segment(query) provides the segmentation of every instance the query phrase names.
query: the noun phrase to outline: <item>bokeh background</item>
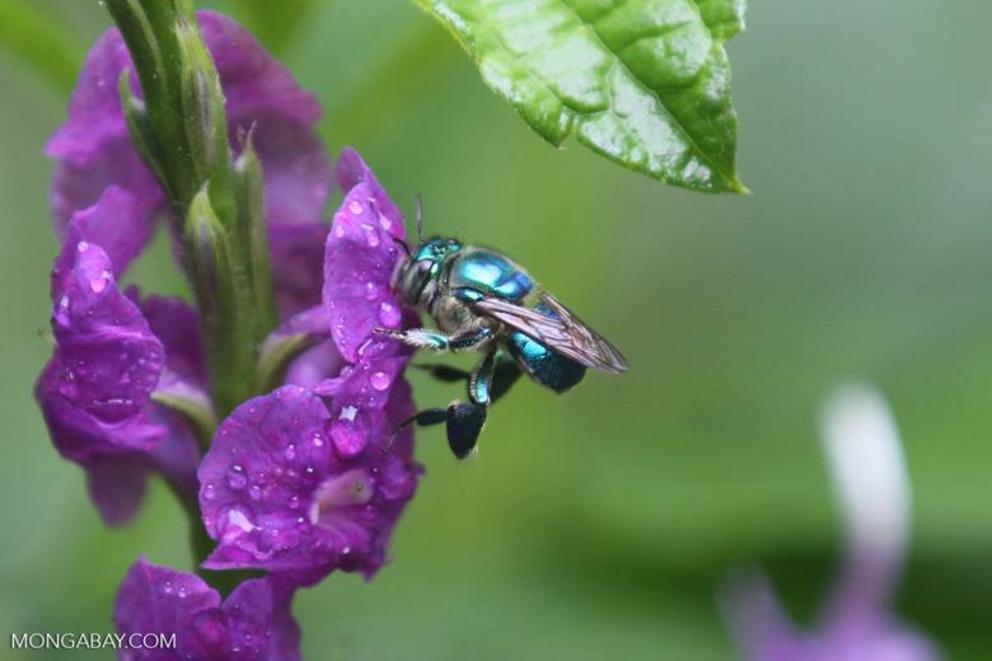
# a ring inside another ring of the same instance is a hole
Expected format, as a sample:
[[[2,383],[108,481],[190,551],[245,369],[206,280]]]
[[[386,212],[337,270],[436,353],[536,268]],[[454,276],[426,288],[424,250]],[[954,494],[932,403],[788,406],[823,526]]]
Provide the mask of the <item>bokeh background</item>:
[[[754,0],[746,32],[731,43],[735,101],[741,117],[740,164],[752,197],[707,196],[674,189],[604,161],[574,143],[559,151],[547,145],[483,85],[469,60],[434,22],[407,2],[303,0],[204,2],[250,23],[326,106],[323,134],[330,148],[359,147],[396,198],[410,208],[416,192],[424,196],[428,229],[503,248],[626,351],[633,368],[624,378],[594,375],[566,398],[523,384],[493,411],[477,458],[460,465],[449,455],[441,431],[420,432],[417,443],[427,477],[396,533],[392,563],[372,583],[337,574],[296,601],[307,658],[353,660],[727,659],[734,653],[716,607],[715,588],[733,569],[759,562],[768,569],[792,614],[809,622],[831,580],[839,549],[839,523],[816,433],[818,407],[835,384],[853,375],[873,380],[888,394],[903,432],[915,497],[912,553],[897,604],[908,619],[935,637],[952,659],[988,659],[992,653],[992,117],[992,73],[987,46],[992,4],[969,0]],[[141,518],[126,530],[105,531],[85,496],[82,473],[54,453],[29,391],[49,352],[47,274],[56,248],[45,203],[51,164],[40,154],[46,137],[63,120],[70,82],[88,44],[110,22],[98,1],[32,0],[30,17],[0,6],[0,297],[0,601],[1,657],[8,655],[9,631],[107,631],[116,585],[136,556],[188,567],[184,520],[162,483],[155,483]],[[185,292],[161,239],[132,276],[164,292]],[[445,403],[461,393],[413,376],[421,404]],[[11,52],[14,43],[36,49],[51,63],[51,76]]]

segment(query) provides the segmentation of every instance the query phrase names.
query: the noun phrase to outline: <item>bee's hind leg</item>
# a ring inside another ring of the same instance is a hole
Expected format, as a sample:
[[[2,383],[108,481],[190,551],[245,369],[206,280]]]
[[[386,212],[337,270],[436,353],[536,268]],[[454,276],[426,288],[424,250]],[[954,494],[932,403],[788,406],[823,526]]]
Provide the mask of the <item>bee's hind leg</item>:
[[[467,379],[468,383],[470,402],[454,402],[446,408],[433,408],[419,412],[402,424],[415,423],[419,426],[430,426],[445,423],[449,447],[458,459],[463,459],[469,455],[476,446],[486,420],[488,407],[492,400],[493,378],[496,373],[497,355],[496,351],[489,351],[472,373],[442,365],[424,367],[443,380],[452,381]]]
[[[419,412],[401,424],[400,428],[415,423],[419,426],[424,427],[445,423],[449,447],[458,459],[463,459],[469,455],[475,447],[486,418],[486,406],[473,403],[454,402],[446,408],[431,408]]]

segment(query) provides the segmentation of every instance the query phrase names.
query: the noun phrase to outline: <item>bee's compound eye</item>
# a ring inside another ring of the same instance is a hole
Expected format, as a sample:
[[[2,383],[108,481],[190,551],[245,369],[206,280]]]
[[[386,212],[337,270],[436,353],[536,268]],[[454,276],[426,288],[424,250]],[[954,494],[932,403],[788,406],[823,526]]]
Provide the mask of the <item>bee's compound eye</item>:
[[[436,262],[429,260],[419,260],[413,263],[408,270],[403,280],[404,289],[410,302],[414,303],[416,302],[434,274]]]

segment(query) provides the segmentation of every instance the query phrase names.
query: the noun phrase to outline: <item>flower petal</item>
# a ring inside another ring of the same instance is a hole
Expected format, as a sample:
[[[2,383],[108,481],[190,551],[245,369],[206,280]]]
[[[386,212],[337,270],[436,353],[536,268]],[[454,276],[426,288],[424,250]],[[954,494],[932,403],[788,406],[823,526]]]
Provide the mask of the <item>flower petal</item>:
[[[118,633],[159,633],[170,634],[183,632],[190,615],[196,612],[219,607],[221,602],[220,595],[200,578],[192,574],[152,564],[141,557],[131,567],[121,584],[115,601],[114,620]]]
[[[198,460],[195,440],[179,418],[150,404],[151,391],[159,386],[167,361],[165,349],[134,301],[117,289],[109,257],[100,246],[82,241],[65,246],[57,261],[61,266],[52,279],[57,299],[52,324],[57,343],[54,354],[37,383],[35,393],[56,449],[65,457],[81,465],[87,471],[90,494],[107,525],[121,525],[131,518],[140,505],[148,472],[157,468],[178,488],[195,493],[195,466]],[[174,324],[169,330],[169,346],[178,344],[176,337],[192,332],[188,307],[163,300],[153,302],[150,307],[157,315],[171,314]],[[178,349],[175,353],[177,368],[195,374],[196,353]]]
[[[74,250],[81,242],[98,245],[108,255],[111,271],[115,277],[120,277],[131,263],[140,253],[150,238],[152,228],[150,224],[145,226],[135,222],[137,204],[133,195],[122,188],[112,186],[105,189],[95,204],[75,212],[66,227],[63,245],[71,248],[63,248],[55,264],[52,275],[52,292],[61,291],[66,274],[72,269],[76,256]]]
[[[294,661],[300,659],[300,630],[291,613],[291,605],[295,586],[279,577],[248,580],[239,585],[224,602],[223,609],[227,617],[232,647],[241,650],[248,658],[269,659],[276,661]]]
[[[322,223],[270,225],[268,231],[272,273],[280,316],[283,320],[321,303],[321,278],[326,238],[330,226]]]
[[[239,406],[221,426],[199,470],[201,511],[209,534],[220,543],[204,566],[211,569],[258,568],[294,574],[301,583],[314,583],[336,567],[346,571],[360,570],[370,576],[383,564],[389,533],[403,508],[413,493],[420,470],[411,457],[411,439],[401,434],[398,444],[390,442],[398,425],[400,409],[388,408],[388,415],[368,416],[374,441],[360,456],[340,457],[335,451],[329,436],[330,413],[317,395],[297,386],[285,386],[266,396],[257,398]],[[408,387],[393,388],[396,397],[405,402],[403,410],[411,409]]]
[[[105,524],[112,527],[122,526],[131,520],[136,514],[144,498],[149,470],[148,462],[139,455],[133,454],[107,457],[92,461],[87,468],[87,485],[91,500],[97,508]]]
[[[154,335],[162,342],[165,352],[165,364],[169,371],[178,378],[194,386],[205,387],[207,381],[205,352],[200,327],[199,316],[193,307],[181,299],[172,297],[152,296],[140,299],[136,290],[129,290],[129,297],[139,303],[142,313]]]
[[[278,579],[251,579],[240,584],[223,603],[217,591],[193,574],[151,564],[140,557],[122,581],[115,603],[114,618],[117,631],[122,634],[163,634],[176,637],[176,646],[173,650],[132,649],[128,658],[141,659],[231,659],[293,661],[299,660],[299,628],[291,616],[292,586]]]
[[[406,240],[405,228],[403,215],[381,185],[370,168],[365,162],[357,151],[351,148],[345,148],[338,159],[337,168],[337,177],[342,190],[346,193],[357,186],[364,184],[371,193],[382,216],[379,220],[380,225],[398,240]]]
[[[391,291],[390,281],[401,252],[395,241],[403,239],[404,233],[401,216],[366,166],[354,152],[346,152],[342,157],[342,183],[355,183],[347,191],[341,206],[335,215],[325,251],[323,299],[330,318],[333,338],[343,356],[351,362],[358,362],[360,347],[371,338],[373,329],[377,327],[398,327],[402,316],[400,302]]]
[[[119,76],[125,68],[134,69],[129,53],[118,31],[112,28],[103,34],[90,51],[69,105],[67,121],[55,132],[46,147],[46,154],[59,161],[53,181],[52,194],[53,217],[57,232],[60,236],[73,214],[96,203],[105,190],[112,185],[131,194],[136,206],[132,227],[140,227],[139,234],[148,234],[154,215],[164,207],[165,199],[153,175],[143,164],[129,140],[117,88]],[[136,76],[132,72],[132,88],[141,92]]]
[[[160,377],[166,359],[163,345],[154,335],[136,305],[117,289],[109,257],[100,246],[81,241],[74,246],[67,245],[58,259],[59,264],[73,259],[72,269],[64,274],[52,321],[56,342],[55,362],[60,369],[59,391],[67,399],[84,411],[108,423],[120,422],[137,414],[147,402]]]

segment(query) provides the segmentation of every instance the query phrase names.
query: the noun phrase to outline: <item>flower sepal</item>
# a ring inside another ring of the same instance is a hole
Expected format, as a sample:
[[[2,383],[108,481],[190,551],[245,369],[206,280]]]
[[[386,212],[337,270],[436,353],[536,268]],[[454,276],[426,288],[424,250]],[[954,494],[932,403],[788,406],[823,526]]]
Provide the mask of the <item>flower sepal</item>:
[[[207,182],[194,198],[189,208],[184,236],[184,244],[187,254],[187,268],[197,295],[210,358],[212,362],[212,391],[215,405],[221,415],[225,415],[244,399],[245,392],[253,392],[255,371],[254,309],[251,283],[244,262],[239,259],[229,232],[222,224],[211,202]]]

